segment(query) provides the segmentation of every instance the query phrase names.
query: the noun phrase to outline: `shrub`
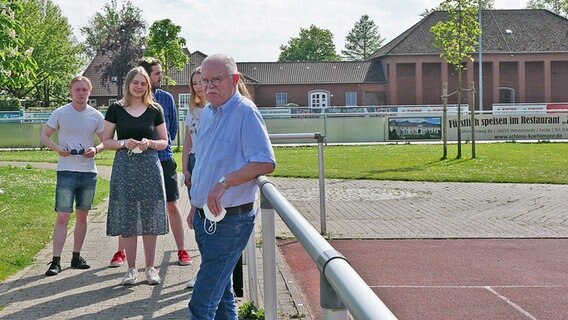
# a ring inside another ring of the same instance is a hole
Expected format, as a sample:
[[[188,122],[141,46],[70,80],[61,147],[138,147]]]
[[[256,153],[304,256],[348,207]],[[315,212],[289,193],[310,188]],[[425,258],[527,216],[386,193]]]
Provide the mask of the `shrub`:
[[[265,318],[265,314],[264,309],[260,308],[260,309],[257,308],[252,301],[247,301],[240,305],[238,311],[238,319],[241,320],[264,320]]]
[[[20,101],[17,99],[10,99],[0,98],[0,111],[19,111],[19,110],[21,106]]]

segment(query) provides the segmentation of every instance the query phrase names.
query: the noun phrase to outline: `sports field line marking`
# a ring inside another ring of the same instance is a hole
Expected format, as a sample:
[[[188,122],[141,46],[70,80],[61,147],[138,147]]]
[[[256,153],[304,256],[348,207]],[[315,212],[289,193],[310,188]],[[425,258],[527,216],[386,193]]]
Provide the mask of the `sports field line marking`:
[[[490,287],[486,287],[486,289],[507,303],[527,317],[532,320],[536,320],[536,317],[533,316],[525,310],[521,308],[521,307],[514,303],[506,297],[500,294],[492,288]]]

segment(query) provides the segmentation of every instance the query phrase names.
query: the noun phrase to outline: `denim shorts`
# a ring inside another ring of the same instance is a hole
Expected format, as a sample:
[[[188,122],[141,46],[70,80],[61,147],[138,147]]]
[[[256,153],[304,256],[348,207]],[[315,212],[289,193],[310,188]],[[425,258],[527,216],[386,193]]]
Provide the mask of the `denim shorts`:
[[[89,172],[57,171],[57,177],[56,196],[55,211],[60,212],[73,212],[73,202],[77,210],[90,210],[92,206],[96,189],[97,179],[96,173]]]

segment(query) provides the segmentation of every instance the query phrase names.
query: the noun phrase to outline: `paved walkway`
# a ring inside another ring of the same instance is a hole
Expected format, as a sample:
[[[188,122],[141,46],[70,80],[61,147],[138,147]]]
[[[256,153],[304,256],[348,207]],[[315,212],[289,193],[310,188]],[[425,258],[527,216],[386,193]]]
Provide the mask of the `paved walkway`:
[[[558,185],[485,184],[475,183],[423,183],[407,182],[326,180],[327,231],[335,239],[391,239],[488,238],[560,238],[568,236],[568,216],[566,212],[566,198],[568,186]],[[159,238],[156,261],[163,283],[156,286],[148,286],[143,280],[133,287],[121,287],[120,280],[127,267],[106,268],[116,246],[116,239],[105,236],[106,202],[93,211],[87,239],[82,253],[92,267],[85,271],[69,269],[72,233],[68,237],[62,259],[63,272],[55,277],[43,277],[51,256],[51,245],[40,252],[34,264],[4,282],[0,287],[0,319],[185,319],[190,291],[185,288],[186,281],[196,273],[199,265],[199,255],[191,231],[186,232],[186,244],[195,260],[194,265],[183,267],[176,264],[175,244],[171,234]],[[319,230],[320,220],[318,182],[313,179],[271,179],[284,196]],[[306,309],[304,297],[294,275],[277,251],[279,319],[310,318],[310,312]],[[277,234],[279,238],[293,237],[286,226],[277,218]],[[187,194],[182,190],[182,212],[187,212]],[[101,177],[110,177],[110,168],[99,168]],[[142,246],[140,242],[137,266],[143,266]],[[31,164],[35,167],[53,168],[53,165]],[[245,300],[250,289],[245,287]]]

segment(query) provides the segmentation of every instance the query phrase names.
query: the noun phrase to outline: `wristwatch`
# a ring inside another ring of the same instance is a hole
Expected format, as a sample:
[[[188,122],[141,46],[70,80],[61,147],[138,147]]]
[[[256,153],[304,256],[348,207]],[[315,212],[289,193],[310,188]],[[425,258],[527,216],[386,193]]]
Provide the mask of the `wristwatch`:
[[[228,182],[227,184],[227,180],[225,176],[222,176],[218,181],[218,183],[224,187],[226,189],[230,188],[229,187]]]
[[[120,148],[124,148],[125,146],[125,140],[120,140]]]

